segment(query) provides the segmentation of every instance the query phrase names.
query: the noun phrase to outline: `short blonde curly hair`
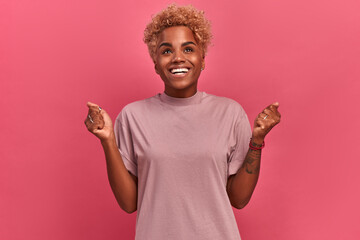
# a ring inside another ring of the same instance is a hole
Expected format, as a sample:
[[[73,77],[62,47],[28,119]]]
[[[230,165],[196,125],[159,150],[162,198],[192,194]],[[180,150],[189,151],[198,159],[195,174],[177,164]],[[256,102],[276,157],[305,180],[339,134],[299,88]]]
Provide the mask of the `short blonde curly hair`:
[[[202,50],[203,58],[206,55],[208,46],[211,42],[212,36],[211,29],[211,25],[210,21],[206,19],[204,15],[204,11],[198,10],[191,5],[183,6],[177,6],[175,3],[171,4],[165,9],[161,11],[154,16],[151,21],[146,27],[144,31],[144,36],[143,40],[147,45],[150,56],[154,61],[156,50],[156,46],[159,34],[166,28],[176,26],[186,26],[194,32],[194,37],[197,42]]]

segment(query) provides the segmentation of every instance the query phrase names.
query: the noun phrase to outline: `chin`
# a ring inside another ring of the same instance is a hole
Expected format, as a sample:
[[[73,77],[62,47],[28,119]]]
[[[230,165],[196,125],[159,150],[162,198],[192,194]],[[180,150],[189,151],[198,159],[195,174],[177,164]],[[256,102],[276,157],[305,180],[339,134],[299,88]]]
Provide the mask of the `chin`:
[[[180,81],[168,81],[168,84],[167,85],[172,88],[180,90],[189,88],[197,84],[196,83],[196,82]]]

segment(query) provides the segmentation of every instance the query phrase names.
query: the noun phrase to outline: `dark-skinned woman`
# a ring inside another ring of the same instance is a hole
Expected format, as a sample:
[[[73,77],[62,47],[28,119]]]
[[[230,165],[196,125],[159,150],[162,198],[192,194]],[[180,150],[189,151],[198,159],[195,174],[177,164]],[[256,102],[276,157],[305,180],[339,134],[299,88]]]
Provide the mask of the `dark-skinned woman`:
[[[190,5],[181,7],[172,4],[152,18],[145,30],[144,39],[154,64],[155,71],[164,83],[164,91],[148,98],[127,104],[121,111],[113,124],[108,114],[96,104],[88,102],[89,112],[85,122],[89,131],[99,138],[104,149],[110,185],[121,208],[129,214],[137,210],[136,240],[202,240],[209,239],[220,240],[241,239],[232,207],[241,209],[249,202],[258,180],[261,154],[266,134],[280,121],[279,102],[274,103],[268,106],[257,116],[252,131],[247,115],[239,103],[229,98],[213,95],[197,89],[198,80],[201,73],[205,68],[205,57],[211,38],[210,23],[204,16],[204,12],[196,9]]]

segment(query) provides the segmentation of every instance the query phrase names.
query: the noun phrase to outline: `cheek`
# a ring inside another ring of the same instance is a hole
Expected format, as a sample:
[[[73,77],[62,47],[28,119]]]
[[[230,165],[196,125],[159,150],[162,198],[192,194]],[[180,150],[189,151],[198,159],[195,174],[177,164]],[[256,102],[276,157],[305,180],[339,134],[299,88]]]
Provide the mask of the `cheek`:
[[[166,70],[166,67],[169,61],[167,58],[159,58],[157,59],[158,67],[162,69],[160,70]]]
[[[199,56],[197,55],[193,56],[192,56],[190,61],[196,66],[200,68],[202,67],[202,59],[200,55]]]
[[[163,73],[166,69],[165,70],[161,62],[158,62],[156,65],[156,70],[161,73],[162,71]]]

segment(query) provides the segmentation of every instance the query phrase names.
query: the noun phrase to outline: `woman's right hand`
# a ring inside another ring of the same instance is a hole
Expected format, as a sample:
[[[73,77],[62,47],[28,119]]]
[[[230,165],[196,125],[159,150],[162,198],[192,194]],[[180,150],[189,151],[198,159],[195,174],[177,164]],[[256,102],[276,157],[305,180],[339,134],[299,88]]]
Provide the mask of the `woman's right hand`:
[[[110,140],[114,137],[114,133],[112,121],[110,117],[106,112],[104,109],[102,109],[96,104],[89,102],[88,101],[87,105],[89,109],[88,114],[84,122],[88,130],[101,140],[102,142],[105,141]]]

